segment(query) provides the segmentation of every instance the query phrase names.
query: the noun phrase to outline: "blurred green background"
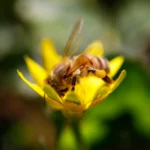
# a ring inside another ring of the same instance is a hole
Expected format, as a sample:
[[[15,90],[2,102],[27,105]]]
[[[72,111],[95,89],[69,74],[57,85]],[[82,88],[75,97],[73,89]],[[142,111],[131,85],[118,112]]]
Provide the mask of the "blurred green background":
[[[16,72],[18,68],[31,80],[23,59],[23,55],[28,55],[40,63],[41,63],[40,52],[40,43],[43,38],[48,37],[52,39],[59,53],[62,54],[67,39],[75,22],[82,16],[84,21],[82,42],[80,48],[80,52],[84,50],[87,45],[96,40],[100,40],[104,43],[105,54],[108,58],[112,58],[118,55],[123,55],[125,58],[125,62],[122,68],[127,69],[127,77],[115,92],[114,92],[102,103],[88,110],[85,115],[80,124],[80,129],[81,135],[87,148],[93,150],[128,150],[139,149],[150,150],[150,57],[150,0],[139,0],[1,0],[0,5],[0,77],[1,81],[0,88],[0,150],[36,150],[48,149],[52,150],[59,149],[63,150],[67,149],[75,150],[79,149],[74,133],[69,126],[64,126],[63,120],[59,113],[51,117],[51,109],[45,109],[44,101],[26,85],[21,81]]]

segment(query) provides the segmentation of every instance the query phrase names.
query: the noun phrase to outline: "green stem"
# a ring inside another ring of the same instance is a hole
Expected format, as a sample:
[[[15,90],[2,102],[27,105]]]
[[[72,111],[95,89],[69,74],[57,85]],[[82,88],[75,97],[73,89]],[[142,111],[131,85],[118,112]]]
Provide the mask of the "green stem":
[[[64,117],[61,112],[55,112],[55,114],[53,116],[54,121],[57,128],[57,141],[58,141],[62,132],[66,126],[70,126],[72,128],[72,132],[73,131],[77,142],[78,148],[78,149],[83,150],[87,150],[89,149],[85,143],[82,136],[80,126],[81,121],[82,121],[81,117],[75,116],[77,117],[71,117],[73,116],[66,118]]]
[[[88,149],[82,137],[80,130],[80,121],[82,120],[73,120],[75,121],[71,120],[71,122],[69,119],[69,122],[76,137],[76,139],[78,143],[79,149],[82,150],[86,150],[84,149],[88,150]]]

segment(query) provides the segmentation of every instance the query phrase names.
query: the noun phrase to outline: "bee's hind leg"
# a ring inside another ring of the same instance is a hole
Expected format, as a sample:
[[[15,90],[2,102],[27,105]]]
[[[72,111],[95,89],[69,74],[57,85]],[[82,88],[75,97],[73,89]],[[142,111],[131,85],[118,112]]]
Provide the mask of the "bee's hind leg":
[[[114,81],[108,76],[107,75],[105,70],[93,69],[88,69],[88,73],[90,73],[90,72],[94,74],[98,77],[103,79],[106,83],[110,84]]]
[[[98,77],[100,78],[104,78],[106,75],[106,71],[104,70],[102,70],[90,68],[88,69],[88,73],[92,73]]]
[[[106,75],[104,78],[102,78],[105,82],[109,84],[113,83],[113,81],[110,77]]]

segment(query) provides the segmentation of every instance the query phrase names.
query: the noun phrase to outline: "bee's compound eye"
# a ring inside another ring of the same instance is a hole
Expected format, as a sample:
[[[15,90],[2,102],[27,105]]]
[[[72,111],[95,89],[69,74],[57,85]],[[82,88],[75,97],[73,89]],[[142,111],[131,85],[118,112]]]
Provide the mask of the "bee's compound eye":
[[[54,88],[56,88],[56,85],[52,83],[53,84],[49,84]]]
[[[66,79],[67,77],[67,75],[65,75],[64,74],[63,79]]]

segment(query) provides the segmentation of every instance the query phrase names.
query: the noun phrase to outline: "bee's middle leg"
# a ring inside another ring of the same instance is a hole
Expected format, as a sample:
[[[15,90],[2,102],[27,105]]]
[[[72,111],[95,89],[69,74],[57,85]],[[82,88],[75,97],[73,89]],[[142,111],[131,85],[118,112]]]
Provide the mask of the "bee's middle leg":
[[[77,77],[75,75],[72,80],[72,89],[70,90],[74,91],[75,90],[75,86],[77,81]]]

